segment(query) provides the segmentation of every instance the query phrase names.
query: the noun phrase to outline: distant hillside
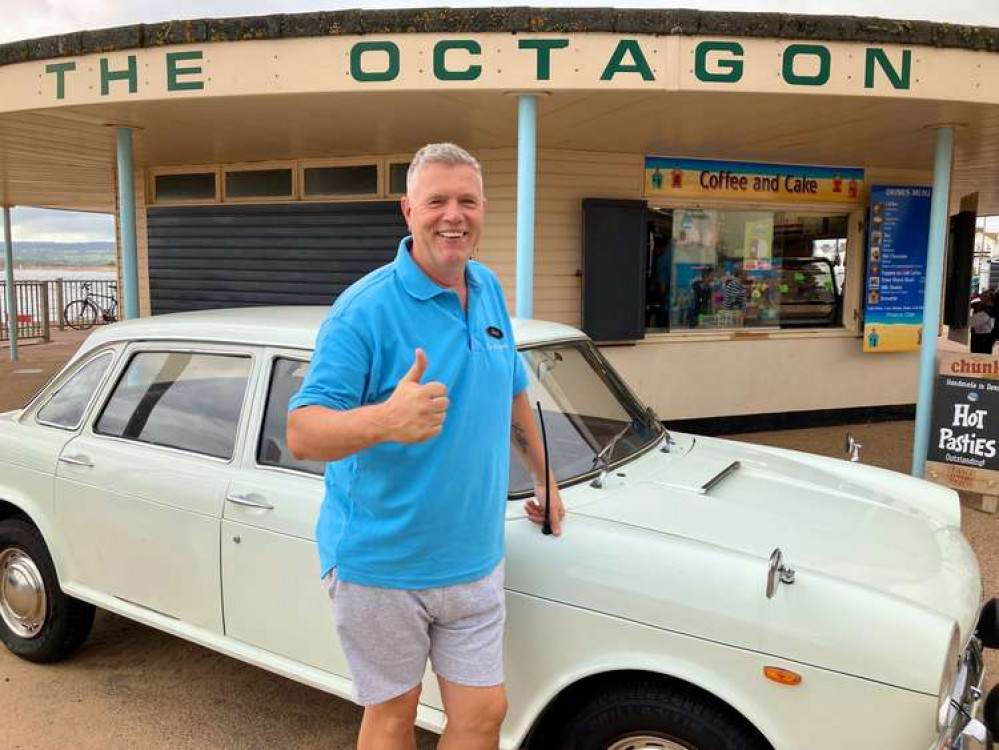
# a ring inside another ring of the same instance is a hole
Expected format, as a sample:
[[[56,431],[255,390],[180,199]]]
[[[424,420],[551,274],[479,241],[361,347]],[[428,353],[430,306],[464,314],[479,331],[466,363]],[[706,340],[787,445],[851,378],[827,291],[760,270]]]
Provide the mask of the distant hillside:
[[[13,246],[15,267],[49,266],[94,266],[113,265],[116,261],[116,246],[114,242],[104,241],[78,242],[15,242]],[[3,268],[3,254],[0,252],[0,268]]]

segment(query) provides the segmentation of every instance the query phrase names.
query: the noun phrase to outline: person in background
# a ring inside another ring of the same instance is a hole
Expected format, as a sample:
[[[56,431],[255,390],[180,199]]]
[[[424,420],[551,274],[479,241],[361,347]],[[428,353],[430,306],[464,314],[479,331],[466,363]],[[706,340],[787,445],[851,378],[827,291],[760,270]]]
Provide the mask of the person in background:
[[[970,335],[970,349],[971,353],[991,354],[993,347],[993,319],[986,311],[982,300],[972,303],[972,315],[969,321]]]
[[[992,341],[993,347],[999,338],[999,324],[997,324],[997,316],[999,316],[999,293],[994,289],[987,289],[983,296],[983,305],[984,311],[992,318]]]

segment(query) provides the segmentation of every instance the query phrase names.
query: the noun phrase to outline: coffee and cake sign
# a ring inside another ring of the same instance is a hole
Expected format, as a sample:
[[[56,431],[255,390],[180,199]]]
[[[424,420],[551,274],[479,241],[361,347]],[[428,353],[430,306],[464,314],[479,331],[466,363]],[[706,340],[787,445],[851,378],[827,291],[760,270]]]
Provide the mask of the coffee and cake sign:
[[[935,392],[931,438],[926,467],[926,479],[958,489],[980,493],[987,496],[999,496],[999,357],[942,353]]]

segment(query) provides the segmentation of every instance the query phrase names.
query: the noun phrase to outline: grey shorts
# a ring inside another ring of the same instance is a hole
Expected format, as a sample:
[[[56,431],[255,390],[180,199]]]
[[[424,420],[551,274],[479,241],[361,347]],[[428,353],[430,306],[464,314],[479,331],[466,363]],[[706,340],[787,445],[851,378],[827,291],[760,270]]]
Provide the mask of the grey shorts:
[[[437,588],[414,590],[392,589],[365,586],[337,580],[335,568],[324,578],[333,606],[336,629],[351,672],[357,702],[362,705],[378,704],[399,696],[422,682],[428,657],[437,676],[460,685],[485,687],[503,684],[503,631],[505,619],[504,566],[502,561],[488,576],[472,582]]]

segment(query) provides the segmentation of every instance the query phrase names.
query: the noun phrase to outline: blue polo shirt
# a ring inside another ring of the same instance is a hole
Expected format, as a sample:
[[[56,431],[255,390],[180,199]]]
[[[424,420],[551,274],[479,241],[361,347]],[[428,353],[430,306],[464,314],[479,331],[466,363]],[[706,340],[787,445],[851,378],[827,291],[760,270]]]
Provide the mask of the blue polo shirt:
[[[419,589],[464,583],[486,576],[504,555],[504,518],[508,483],[512,397],[527,387],[527,373],[517,351],[499,280],[488,268],[472,260],[466,265],[467,315],[455,291],[439,286],[420,269],[409,253],[410,236],[401,241],[395,261],[363,277],[339,296],[319,331],[314,355],[300,391],[290,402],[289,410],[312,404],[343,411],[387,400],[413,363],[415,348],[424,348],[428,361],[423,383],[437,381],[446,385],[450,402],[442,433],[419,444],[381,443],[326,466],[325,495],[316,527],[322,574],[337,566],[339,580],[377,587]]]

